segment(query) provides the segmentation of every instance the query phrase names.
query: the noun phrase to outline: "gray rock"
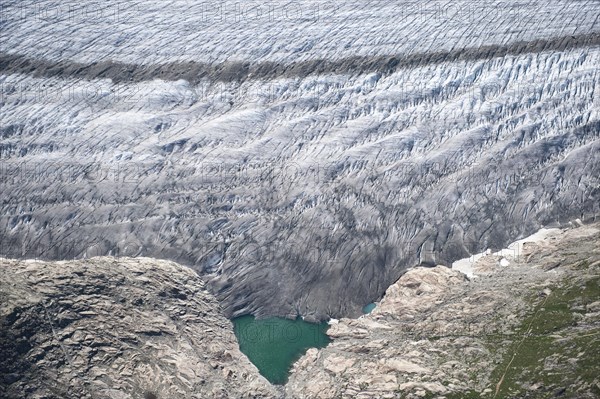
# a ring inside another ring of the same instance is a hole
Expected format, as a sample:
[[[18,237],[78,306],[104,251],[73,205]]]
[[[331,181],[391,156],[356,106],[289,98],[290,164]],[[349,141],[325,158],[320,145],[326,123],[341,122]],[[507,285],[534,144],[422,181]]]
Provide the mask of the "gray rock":
[[[171,262],[150,260],[145,258],[131,259],[94,258],[90,260],[54,263],[0,260],[0,375],[0,396],[7,399],[34,398],[120,398],[127,399],[152,398],[274,398],[278,394],[239,350],[230,322],[221,313],[220,307],[214,297],[206,291],[205,285],[192,270]],[[147,298],[143,304],[135,301],[140,294]]]
[[[597,362],[598,322],[588,316],[593,313],[588,306],[586,311],[569,309],[568,314],[542,310],[547,300],[555,303],[581,301],[573,292],[581,292],[578,286],[588,287],[590,300],[598,299],[599,265],[582,268],[576,266],[582,258],[593,264],[600,259],[600,224],[568,230],[562,230],[530,247],[507,267],[497,266],[496,257],[491,255],[478,259],[473,265],[476,277],[469,281],[459,272],[442,266],[411,269],[386,291],[386,295],[372,312],[357,319],[341,319],[327,331],[334,341],[326,348],[310,350],[295,363],[289,380],[285,388],[287,397],[304,399],[401,397],[409,398],[446,396],[459,397],[480,393],[482,398],[501,397],[545,398],[550,395],[593,399],[597,397],[596,376],[600,374],[600,366]],[[558,288],[542,299],[536,294],[547,285],[574,290],[562,299]],[[543,269],[545,261],[559,262],[561,266],[549,271]],[[574,324],[555,321],[572,319],[578,321]],[[558,323],[555,328],[545,328],[549,323]],[[510,386],[510,395],[501,389]],[[533,354],[529,345],[536,345]]]

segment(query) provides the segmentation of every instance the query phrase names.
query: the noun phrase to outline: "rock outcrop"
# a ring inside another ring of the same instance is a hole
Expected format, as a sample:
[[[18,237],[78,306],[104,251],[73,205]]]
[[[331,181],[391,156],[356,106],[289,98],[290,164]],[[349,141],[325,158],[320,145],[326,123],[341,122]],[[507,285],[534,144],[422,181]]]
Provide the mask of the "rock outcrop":
[[[294,366],[286,391],[290,398],[416,398],[420,397],[455,398],[539,398],[553,396],[567,398],[597,398],[600,393],[600,354],[600,224],[568,230],[553,230],[539,241],[522,243],[509,253],[486,255],[473,262],[474,277],[470,279],[460,272],[445,267],[413,268],[391,286],[373,312],[358,319],[342,319],[327,331],[334,342],[322,350],[311,349]]]
[[[0,397],[8,399],[63,399],[78,398],[111,399],[272,398],[277,393],[239,350],[230,322],[222,315],[220,307],[194,271],[174,263],[143,258],[132,259],[94,258],[89,260],[64,262],[15,261],[0,259]]]
[[[72,398],[119,399],[186,398],[440,398],[596,398],[600,393],[600,334],[600,223],[566,230],[553,229],[510,246],[509,250],[472,257],[469,278],[457,270],[441,266],[430,268],[414,267],[391,286],[371,314],[333,322],[327,334],[334,340],[326,349],[311,349],[294,364],[289,381],[284,387],[272,387],[239,351],[230,322],[221,315],[220,307],[197,275],[191,270],[174,263],[143,258],[98,258],[69,262],[51,262],[0,260],[0,394],[1,398],[68,399]]]

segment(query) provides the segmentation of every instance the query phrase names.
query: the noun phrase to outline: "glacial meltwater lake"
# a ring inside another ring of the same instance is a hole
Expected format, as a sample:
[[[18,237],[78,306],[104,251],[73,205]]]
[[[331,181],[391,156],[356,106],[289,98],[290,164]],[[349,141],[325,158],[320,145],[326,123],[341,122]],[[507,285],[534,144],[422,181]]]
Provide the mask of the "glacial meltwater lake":
[[[234,331],[239,343],[240,349],[258,369],[263,376],[273,384],[284,384],[287,380],[290,369],[293,363],[311,347],[320,348],[324,347],[331,341],[325,333],[329,325],[325,322],[318,324],[306,322],[299,318],[295,320],[276,317],[256,320],[254,316],[247,315],[233,319]]]
[[[372,312],[376,307],[376,305],[375,303],[371,303],[366,305],[362,308],[363,314],[368,314]]]

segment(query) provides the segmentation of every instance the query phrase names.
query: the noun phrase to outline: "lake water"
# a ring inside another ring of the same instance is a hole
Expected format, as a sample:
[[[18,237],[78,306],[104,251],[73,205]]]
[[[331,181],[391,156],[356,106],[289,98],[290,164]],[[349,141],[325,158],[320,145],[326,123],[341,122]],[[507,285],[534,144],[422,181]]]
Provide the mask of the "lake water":
[[[240,349],[259,370],[262,375],[274,384],[284,384],[287,380],[290,369],[293,363],[311,347],[320,348],[324,347],[331,341],[326,334],[328,326],[326,322],[318,324],[306,322],[299,318],[295,320],[280,318],[272,318],[257,320],[251,314],[233,319],[234,331],[239,343]]]
[[[362,310],[364,314],[368,314],[372,312],[376,307],[376,305],[375,303],[371,303],[365,306],[364,306]]]

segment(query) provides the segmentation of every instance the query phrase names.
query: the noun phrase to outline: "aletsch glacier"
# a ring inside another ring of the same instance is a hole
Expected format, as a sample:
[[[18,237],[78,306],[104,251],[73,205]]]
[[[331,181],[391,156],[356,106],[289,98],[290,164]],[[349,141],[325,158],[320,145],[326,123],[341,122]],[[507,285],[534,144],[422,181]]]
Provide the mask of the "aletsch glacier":
[[[300,314],[311,319],[359,315],[363,306],[378,298],[408,267],[418,263],[445,264],[488,248],[499,248],[542,227],[574,219],[591,220],[600,213],[600,82],[600,3],[594,1],[508,2],[362,2],[353,0],[342,3],[303,1],[292,11],[283,3],[255,3],[255,7],[235,10],[235,4],[185,1],[120,3],[109,0],[91,16],[77,3],[3,1],[0,67],[2,90],[0,122],[1,181],[0,254],[9,257],[58,259],[107,254],[167,258],[189,265],[203,275],[231,317],[244,314],[292,316]]]

